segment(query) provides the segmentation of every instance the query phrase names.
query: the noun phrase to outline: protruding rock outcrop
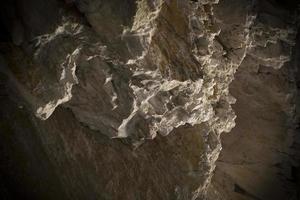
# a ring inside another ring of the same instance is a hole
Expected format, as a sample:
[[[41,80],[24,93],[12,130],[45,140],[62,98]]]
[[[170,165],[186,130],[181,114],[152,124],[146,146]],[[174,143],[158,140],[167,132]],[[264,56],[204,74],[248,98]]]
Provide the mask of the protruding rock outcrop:
[[[281,20],[291,16],[284,9],[274,8],[268,1],[232,0],[208,0],[204,1],[178,0],[118,0],[102,1],[92,0],[62,1],[54,0],[47,2],[49,9],[42,12],[35,0],[28,0],[28,4],[23,0],[6,6],[14,10],[10,16],[17,22],[7,26],[14,45],[5,45],[9,52],[5,54],[9,69],[4,70],[12,80],[10,85],[21,93],[18,97],[37,118],[33,118],[27,110],[28,117],[34,126],[35,133],[39,134],[49,160],[56,166],[63,186],[67,187],[67,196],[74,198],[73,192],[79,187],[83,189],[75,192],[79,199],[89,199],[84,195],[91,193],[97,199],[189,199],[205,198],[221,148],[220,133],[229,132],[235,125],[235,115],[232,106],[236,101],[229,91],[229,87],[239,66],[250,69],[262,66],[279,69],[289,60],[296,35],[295,24]],[[52,20],[45,22],[52,12],[54,16]],[[134,179],[129,186],[124,179]],[[68,172],[64,169],[69,166],[75,166]],[[29,19],[25,17],[35,11]],[[41,15],[40,18],[32,19],[36,15]],[[81,169],[85,174],[81,177]],[[107,155],[101,155],[102,150]],[[160,189],[156,184],[162,184]]]

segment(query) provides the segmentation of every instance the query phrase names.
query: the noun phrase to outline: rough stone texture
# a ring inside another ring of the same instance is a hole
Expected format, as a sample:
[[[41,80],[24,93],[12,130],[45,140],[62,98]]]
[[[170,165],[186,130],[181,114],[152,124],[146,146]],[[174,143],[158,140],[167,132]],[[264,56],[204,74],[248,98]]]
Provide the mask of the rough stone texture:
[[[190,1],[186,0],[118,0],[104,1],[96,0],[58,1],[21,0],[14,2],[7,2],[3,4],[2,25],[10,38],[1,43],[1,101],[4,106],[1,112],[1,127],[4,147],[2,153],[12,160],[12,165],[5,159],[1,160],[1,174],[4,180],[2,190],[5,198],[19,198],[19,194],[29,199],[53,199],[56,195],[63,199],[180,199],[236,199],[247,198],[268,199],[283,198],[295,191],[292,184],[287,189],[282,189],[285,181],[279,180],[272,166],[279,167],[283,157],[280,152],[286,152],[286,140],[295,141],[288,133],[286,121],[293,121],[296,89],[294,84],[287,82],[298,79],[288,70],[276,71],[289,61],[295,41],[297,18],[287,9],[278,7],[273,1],[227,0]],[[236,116],[231,106],[236,102],[235,97],[239,100],[235,107],[238,114],[237,126],[223,142],[225,150],[219,160],[216,174],[211,185],[217,159],[221,151],[221,133],[230,131],[235,125]],[[242,170],[233,166],[243,163],[259,163]],[[278,193],[269,194],[267,190],[275,181]],[[259,178],[253,181],[252,177],[258,173],[263,174],[267,179]],[[241,158],[238,152],[251,152],[247,158]],[[24,166],[17,158],[21,156],[30,164]],[[297,62],[291,62],[289,69],[296,69]],[[5,173],[12,166],[16,174]],[[12,188],[17,188],[18,194],[11,193]],[[234,80],[231,89],[232,96],[229,92],[229,85]],[[235,142],[241,134],[242,142]],[[27,188],[20,188],[23,182]]]
[[[289,54],[282,54],[290,51],[284,50],[288,44],[292,44],[294,39],[288,40],[280,36],[287,24],[293,21],[287,17],[288,13],[281,12],[270,5],[265,4],[269,9],[268,15],[275,19],[268,22],[269,30],[276,30],[272,32],[263,31],[257,46],[254,53],[250,51],[239,68],[234,80],[230,88],[231,94],[237,98],[237,102],[233,107],[237,115],[236,126],[229,135],[223,135],[221,139],[223,148],[217,164],[216,172],[210,190],[209,199],[299,199],[299,192],[294,188],[298,188],[299,166],[298,133],[296,127],[299,122],[297,118],[297,111],[295,104],[297,97],[296,81],[297,77],[294,75],[298,72],[296,61],[299,58],[297,54],[298,44],[294,49],[293,58],[291,62],[285,63],[284,60],[288,59]],[[271,41],[267,42],[263,35],[276,35],[277,44]],[[259,23],[265,22],[265,11],[261,10],[258,15]],[[255,34],[257,38],[257,28]],[[262,51],[261,46],[265,47]]]

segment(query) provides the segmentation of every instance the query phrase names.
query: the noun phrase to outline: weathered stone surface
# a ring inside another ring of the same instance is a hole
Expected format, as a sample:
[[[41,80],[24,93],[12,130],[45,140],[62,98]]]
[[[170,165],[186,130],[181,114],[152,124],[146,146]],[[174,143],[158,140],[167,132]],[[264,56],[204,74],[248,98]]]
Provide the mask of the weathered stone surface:
[[[50,1],[20,0],[2,7],[13,11],[2,15],[2,21],[13,20],[13,24],[3,23],[11,38],[11,42],[5,42],[1,70],[6,79],[4,86],[13,92],[0,100],[7,106],[2,112],[4,133],[13,135],[5,138],[19,138],[22,133],[32,135],[32,139],[24,137],[20,150],[30,161],[36,156],[41,159],[41,155],[27,149],[31,145],[44,152],[47,161],[53,168],[47,170],[34,164],[34,169],[43,170],[55,177],[49,184],[43,182],[37,193],[36,199],[54,199],[48,193],[43,196],[43,188],[50,186],[65,199],[207,199],[239,199],[228,187],[234,186],[236,190],[249,192],[251,198],[270,198],[265,191],[260,192],[259,183],[256,189],[249,180],[253,174],[239,175],[240,170],[221,163],[212,184],[216,162],[222,149],[221,133],[230,132],[235,125],[236,115],[231,107],[237,100],[238,124],[231,138],[236,130],[249,129],[249,133],[263,141],[274,141],[273,147],[278,151],[284,151],[280,139],[286,132],[284,120],[292,118],[294,102],[290,100],[289,93],[295,93],[291,85],[283,86],[295,76],[284,79],[285,74],[274,70],[282,68],[291,58],[292,48],[295,44],[296,28],[296,19],[289,10],[277,7],[275,2],[242,0],[208,0],[204,1],[174,0],[114,0],[108,1],[92,0]],[[262,150],[266,153],[264,164],[276,164],[278,160],[266,146],[252,150],[253,158],[249,162],[261,162],[256,158]],[[255,140],[254,144],[248,141],[232,148],[229,155],[222,155],[219,163],[247,146],[250,150],[259,142]],[[29,176],[21,179],[33,189],[35,182]],[[269,167],[249,168],[259,172],[268,171]],[[272,129],[275,136],[265,139],[265,134]],[[18,156],[19,150],[8,154],[12,158]],[[26,173],[35,174],[30,168],[25,168]],[[232,142],[224,140],[225,148]],[[265,77],[271,72],[272,78]],[[20,172],[15,177],[22,177]],[[279,194],[286,195],[286,190]],[[252,123],[260,124],[252,127]]]

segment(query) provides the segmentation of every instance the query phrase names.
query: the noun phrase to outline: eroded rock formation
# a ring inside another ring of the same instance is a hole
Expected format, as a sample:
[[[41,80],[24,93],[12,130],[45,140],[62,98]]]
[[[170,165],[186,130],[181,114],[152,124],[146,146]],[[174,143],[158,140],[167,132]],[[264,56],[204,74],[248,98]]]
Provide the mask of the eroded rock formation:
[[[243,198],[269,198],[266,192],[252,187],[250,179],[236,178],[237,169],[231,166],[220,166],[221,170],[217,169],[212,183],[216,162],[222,149],[221,133],[230,132],[235,125],[236,114],[232,108],[238,98],[236,109],[238,114],[236,131],[241,133],[249,128],[249,135],[254,131],[258,138],[264,138],[261,128],[270,120],[275,120],[268,130],[273,134],[267,141],[280,137],[291,139],[292,143],[274,142],[276,151],[282,151],[297,142],[288,133],[285,121],[290,120],[290,130],[295,125],[296,85],[287,83],[298,79],[293,73],[297,67],[298,62],[291,62],[293,48],[296,44],[297,24],[298,20],[295,10],[278,6],[278,2],[241,0],[200,1],[178,0],[113,0],[109,1],[93,0],[52,0],[47,2],[36,0],[20,0],[3,3],[1,14],[3,33],[1,37],[1,100],[3,107],[1,114],[1,129],[3,140],[3,153],[6,157],[1,162],[1,172],[4,198],[47,199],[163,199],[240,199],[231,193],[238,189],[244,191]],[[274,164],[281,163],[281,157],[277,160],[257,142],[241,143],[256,152],[264,151],[270,158],[261,162]],[[224,162],[223,158],[229,158],[244,147],[234,144],[233,153],[226,149],[218,162]],[[286,65],[290,74],[284,79],[286,73],[274,72]],[[295,190],[292,184],[289,190],[284,190],[280,195],[288,195]],[[251,128],[251,123],[262,123],[257,130]],[[226,148],[233,141],[224,139]],[[28,164],[23,166],[23,160],[17,160],[20,155]],[[14,173],[6,173],[11,166]],[[269,73],[273,74],[270,79],[265,77]],[[237,137],[233,130],[231,137]],[[281,117],[280,110],[286,114]]]

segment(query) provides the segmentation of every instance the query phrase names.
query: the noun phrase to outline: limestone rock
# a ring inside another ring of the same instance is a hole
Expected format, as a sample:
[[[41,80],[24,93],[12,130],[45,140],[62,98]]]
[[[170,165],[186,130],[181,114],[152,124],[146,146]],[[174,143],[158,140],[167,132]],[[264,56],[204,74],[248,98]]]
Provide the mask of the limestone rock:
[[[276,7],[276,3],[266,0],[261,1],[241,0],[201,0],[197,1],[185,0],[78,0],[64,1],[52,0],[45,3],[34,0],[22,0],[12,3],[6,3],[4,7],[14,11],[2,16],[1,19],[13,19],[15,23],[5,25],[14,45],[8,42],[4,47],[3,56],[6,61],[1,71],[7,78],[4,85],[14,92],[1,100],[8,106],[3,111],[3,117],[8,123],[3,127],[18,138],[23,132],[33,136],[33,144],[44,153],[46,158],[41,163],[51,163],[52,168],[46,169],[34,164],[34,168],[46,170],[48,174],[57,174],[53,179],[56,190],[66,199],[153,199],[230,199],[233,195],[221,195],[229,191],[227,187],[219,189],[221,179],[235,186],[238,191],[244,191],[243,187],[250,187],[247,181],[241,178],[243,185],[235,183],[235,172],[225,166],[226,176],[217,170],[216,177],[222,176],[217,180],[213,179],[216,163],[222,149],[221,140],[221,133],[230,132],[236,124],[236,115],[232,107],[237,98],[242,100],[240,90],[248,94],[255,88],[247,88],[248,81],[256,83],[258,88],[262,88],[265,83],[258,79],[247,77],[254,73],[262,73],[281,68],[290,61],[297,31],[296,20],[288,20],[294,17],[287,9]],[[249,110],[259,102],[267,108],[264,92],[279,88],[268,85],[269,90],[258,89],[257,98],[250,98]],[[31,139],[25,138],[20,148],[26,157],[43,157],[28,148]],[[288,94],[283,93],[272,96],[278,100],[273,102],[281,105],[288,98]],[[43,182],[37,193],[40,199],[52,199],[45,196],[42,191],[51,184]],[[240,86],[235,82],[234,91],[230,92],[230,85],[235,78],[241,74],[240,69],[247,74],[237,78],[240,82]],[[27,178],[30,186],[34,185],[34,180]],[[33,173],[30,168],[26,168],[29,174]],[[270,79],[274,85],[277,79]]]

